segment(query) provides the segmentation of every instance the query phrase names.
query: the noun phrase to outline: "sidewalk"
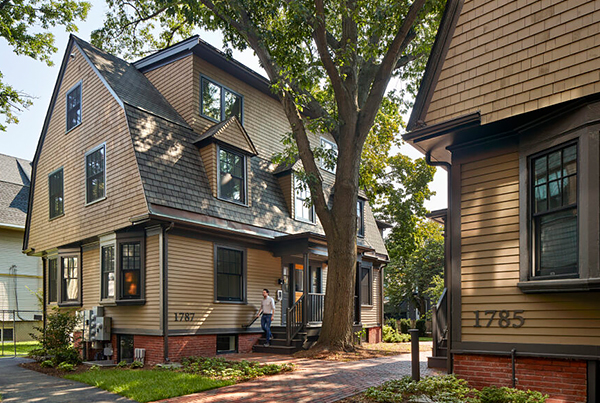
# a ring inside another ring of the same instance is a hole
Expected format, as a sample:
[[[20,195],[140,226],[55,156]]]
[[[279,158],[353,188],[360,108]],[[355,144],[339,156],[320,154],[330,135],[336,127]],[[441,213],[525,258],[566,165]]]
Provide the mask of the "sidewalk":
[[[32,361],[28,359],[16,357],[18,358],[0,358],[0,393],[2,397],[2,403],[31,403],[35,402],[70,403],[110,403],[117,402],[121,403],[134,402],[128,399],[82,383],[43,374],[19,367],[18,364]]]
[[[259,402],[301,403],[306,402],[333,402],[355,394],[392,379],[397,379],[411,374],[410,354],[359,361],[347,362],[339,362],[319,360],[292,359],[288,357],[264,356],[257,354],[249,354],[236,358],[256,360],[265,363],[274,363],[293,362],[296,366],[296,371],[268,377],[196,394],[163,400],[164,403],[181,403],[246,402],[250,403]],[[420,356],[421,376],[438,374],[427,368],[427,358],[432,352],[422,352]]]

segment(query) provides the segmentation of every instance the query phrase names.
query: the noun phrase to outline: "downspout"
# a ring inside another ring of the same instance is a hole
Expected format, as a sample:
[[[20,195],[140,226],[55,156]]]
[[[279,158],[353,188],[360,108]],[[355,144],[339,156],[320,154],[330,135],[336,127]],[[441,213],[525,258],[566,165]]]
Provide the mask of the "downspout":
[[[48,267],[47,263],[48,259],[43,257],[42,262],[42,282],[43,280],[42,289],[42,317],[43,323],[42,322],[43,335],[45,339],[46,333],[46,305],[48,288],[47,285],[47,274],[46,272]]]
[[[163,346],[164,362],[170,362],[169,355],[169,338],[168,334],[169,330],[168,325],[168,319],[169,315],[168,308],[168,232],[175,226],[174,222],[171,222],[168,227],[162,229],[162,280],[162,315],[163,341]]]
[[[425,156],[427,165],[446,168],[447,172],[447,199],[447,212],[445,221],[444,236],[445,234],[444,251],[444,256],[445,260],[444,265],[444,278],[447,291],[447,325],[448,329],[447,334],[447,373],[452,373],[453,369],[452,365],[451,352],[452,317],[452,306],[451,301],[452,280],[450,272],[451,258],[451,251],[452,239],[450,235],[451,226],[452,196],[452,178],[451,171],[452,167],[450,163],[439,161],[431,161],[431,153],[429,150]]]

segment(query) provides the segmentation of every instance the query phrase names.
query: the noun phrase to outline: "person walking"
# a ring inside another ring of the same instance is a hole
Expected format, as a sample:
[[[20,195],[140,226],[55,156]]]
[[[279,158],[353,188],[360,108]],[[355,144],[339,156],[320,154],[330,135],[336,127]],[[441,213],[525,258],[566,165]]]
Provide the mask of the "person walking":
[[[275,303],[273,298],[269,296],[269,291],[265,288],[262,293],[263,295],[263,299],[261,302],[261,308],[256,317],[262,314],[261,322],[261,326],[266,335],[266,342],[263,346],[268,347],[272,338],[270,327],[275,311]]]

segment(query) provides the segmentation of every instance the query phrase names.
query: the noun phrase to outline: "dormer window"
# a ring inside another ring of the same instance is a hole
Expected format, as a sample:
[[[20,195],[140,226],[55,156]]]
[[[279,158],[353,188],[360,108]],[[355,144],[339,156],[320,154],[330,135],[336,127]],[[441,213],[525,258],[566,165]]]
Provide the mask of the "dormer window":
[[[330,152],[333,154],[331,159],[322,159],[320,162],[321,168],[329,172],[334,173],[336,172],[337,162],[336,164],[338,153],[338,146],[333,142],[321,137],[321,146],[326,152]]]
[[[243,123],[243,97],[231,90],[205,77],[201,77],[201,102],[200,112],[203,116],[217,122],[225,120],[235,115],[239,122]]]
[[[294,180],[295,198],[294,202],[295,212],[295,219],[300,221],[304,221],[314,223],[315,219],[314,206],[311,204],[307,204],[307,199],[310,203],[310,191],[306,185],[294,174]]]
[[[81,82],[80,82],[67,92],[66,107],[66,130],[67,132],[74,128],[80,124],[82,119],[81,108]]]
[[[246,159],[244,155],[218,146],[218,164],[219,168],[218,181],[218,197],[230,201],[242,204],[246,204]]]

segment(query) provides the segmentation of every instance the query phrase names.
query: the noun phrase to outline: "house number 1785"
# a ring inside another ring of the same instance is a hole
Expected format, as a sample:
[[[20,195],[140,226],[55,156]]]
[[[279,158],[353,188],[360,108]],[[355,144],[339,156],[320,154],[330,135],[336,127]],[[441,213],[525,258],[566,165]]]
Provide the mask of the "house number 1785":
[[[474,311],[475,315],[475,323],[474,327],[482,327],[481,321],[487,321],[484,327],[490,327],[496,320],[498,326],[501,328],[506,328],[510,327],[517,328],[524,326],[525,318],[519,314],[524,313],[524,310],[515,310],[511,311],[507,310],[490,310],[480,311]]]

